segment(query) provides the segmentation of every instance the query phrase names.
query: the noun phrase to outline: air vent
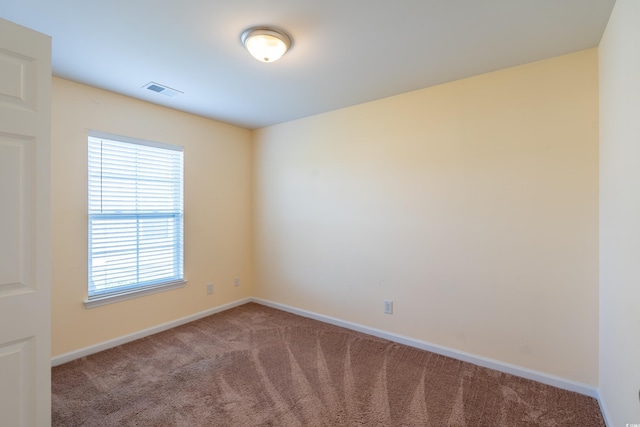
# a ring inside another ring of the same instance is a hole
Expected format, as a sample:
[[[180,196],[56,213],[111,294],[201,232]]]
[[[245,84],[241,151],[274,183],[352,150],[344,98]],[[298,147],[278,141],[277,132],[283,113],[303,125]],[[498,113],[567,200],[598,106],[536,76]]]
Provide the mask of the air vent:
[[[173,97],[185,93],[154,82],[150,82],[142,87],[144,88],[161,94],[169,97]]]

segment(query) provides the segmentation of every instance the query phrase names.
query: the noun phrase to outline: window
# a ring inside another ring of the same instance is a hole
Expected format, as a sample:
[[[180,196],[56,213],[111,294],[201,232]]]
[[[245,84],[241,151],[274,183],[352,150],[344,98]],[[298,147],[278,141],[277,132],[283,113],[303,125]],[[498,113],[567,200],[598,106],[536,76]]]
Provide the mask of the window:
[[[183,147],[138,140],[90,131],[88,139],[89,263],[89,278],[87,307],[129,298],[135,294],[156,292],[160,290],[184,286],[183,267]]]

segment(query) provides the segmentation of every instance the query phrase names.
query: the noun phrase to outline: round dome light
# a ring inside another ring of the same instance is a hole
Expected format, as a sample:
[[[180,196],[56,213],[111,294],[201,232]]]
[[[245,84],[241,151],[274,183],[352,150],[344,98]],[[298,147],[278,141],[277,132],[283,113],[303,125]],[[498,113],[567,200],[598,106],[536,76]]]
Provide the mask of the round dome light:
[[[252,27],[242,32],[241,37],[242,43],[254,58],[262,62],[274,62],[284,55],[291,45],[291,38],[283,32],[267,27]]]

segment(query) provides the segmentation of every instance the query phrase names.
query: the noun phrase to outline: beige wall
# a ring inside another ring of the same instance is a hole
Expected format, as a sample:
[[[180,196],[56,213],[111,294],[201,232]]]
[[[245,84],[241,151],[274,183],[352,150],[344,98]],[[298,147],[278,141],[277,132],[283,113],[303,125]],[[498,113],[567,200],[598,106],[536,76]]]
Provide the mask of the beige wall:
[[[180,318],[249,296],[251,292],[250,177],[250,131],[135,100],[54,77],[52,92],[52,228],[53,258],[52,355],[56,356]],[[188,281],[187,287],[86,310],[83,303],[87,296],[87,134],[88,129],[184,146],[185,180],[185,276]],[[206,295],[205,282],[214,282],[214,295]],[[241,277],[241,287],[233,288],[233,277]]]
[[[600,208],[601,215],[600,224],[600,318],[600,386],[602,399],[609,411],[613,426],[622,426],[628,423],[640,423],[640,405],[638,401],[638,391],[640,387],[640,369],[637,364],[640,354],[640,192],[640,51],[637,44],[640,39],[640,3],[636,0],[617,0],[599,49],[600,69]]]
[[[598,383],[598,96],[597,51],[593,49],[459,81],[254,131],[254,222],[255,296],[594,386]],[[383,299],[393,299],[396,312],[391,316],[383,314]]]

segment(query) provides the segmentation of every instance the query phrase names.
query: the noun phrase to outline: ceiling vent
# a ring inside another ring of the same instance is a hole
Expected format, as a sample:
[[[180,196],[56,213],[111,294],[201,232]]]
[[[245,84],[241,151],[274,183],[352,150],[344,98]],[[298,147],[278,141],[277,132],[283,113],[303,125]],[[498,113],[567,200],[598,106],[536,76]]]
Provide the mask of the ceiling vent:
[[[170,97],[174,97],[178,95],[184,94],[185,93],[154,82],[150,82],[142,87],[144,88],[161,94]]]

